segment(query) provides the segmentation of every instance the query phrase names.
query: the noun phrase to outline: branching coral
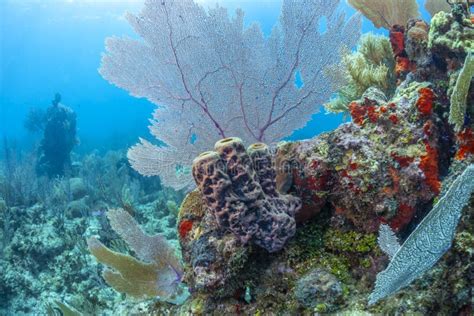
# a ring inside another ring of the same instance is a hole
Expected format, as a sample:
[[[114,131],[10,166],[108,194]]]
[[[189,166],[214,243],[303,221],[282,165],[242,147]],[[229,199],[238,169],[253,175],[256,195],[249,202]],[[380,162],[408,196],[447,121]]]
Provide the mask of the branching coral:
[[[467,100],[468,94],[474,75],[474,57],[471,51],[466,57],[463,68],[461,70],[457,78],[456,83],[451,94],[451,101],[449,117],[449,122],[454,125],[455,131],[460,131],[464,124],[467,107]]]
[[[103,276],[107,283],[119,292],[123,292],[133,297],[143,298],[152,297],[159,297],[164,300],[175,303],[180,303],[187,298],[187,290],[181,285],[182,267],[180,262],[173,249],[161,235],[150,236],[143,232],[132,216],[122,209],[115,209],[107,213],[111,226],[127,243],[140,259],[140,261],[129,255],[116,252],[109,249],[93,236],[87,240],[89,249],[99,262],[105,264],[108,268],[103,272]]]
[[[343,81],[338,77],[344,77],[346,84],[338,91],[336,96],[327,103],[325,107],[328,111],[336,113],[343,112],[348,110],[349,103],[360,98],[365,91],[370,87],[375,87],[381,90],[389,97],[393,92],[395,87],[395,76],[394,72],[395,62],[389,40],[385,37],[368,33],[363,36],[360,41],[357,52],[351,53],[346,50],[343,53],[342,63],[339,65],[329,66],[326,70],[331,78],[337,82]]]
[[[418,6],[416,0],[348,0],[348,3],[363,14],[367,18],[372,21],[377,28],[383,27],[389,29],[395,25],[405,25],[410,18],[415,18],[419,16]]]

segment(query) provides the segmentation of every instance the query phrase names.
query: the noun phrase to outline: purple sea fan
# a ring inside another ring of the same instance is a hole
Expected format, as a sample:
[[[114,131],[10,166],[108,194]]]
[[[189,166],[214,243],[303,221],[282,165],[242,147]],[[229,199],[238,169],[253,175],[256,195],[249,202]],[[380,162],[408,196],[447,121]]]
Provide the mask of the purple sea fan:
[[[328,65],[339,64],[341,48],[354,46],[359,38],[361,21],[358,15],[346,20],[345,15],[338,10],[339,1],[317,0],[284,0],[280,19],[269,37],[265,37],[257,23],[244,28],[244,12],[238,9],[231,18],[225,8],[217,6],[208,10],[190,0],[147,0],[140,15],[128,15],[127,19],[142,40],[112,37],[108,39],[100,70],[101,75],[110,82],[130,92],[133,96],[144,97],[159,106],[153,114],[150,130],[155,137],[167,145],[158,147],[143,139],[129,150],[128,157],[133,167],[142,174],[148,176],[159,175],[165,184],[176,189],[187,188],[194,186],[189,170],[193,158],[214,144],[217,140],[231,136],[240,137],[245,143],[262,142],[271,143],[290,135],[293,130],[304,127],[321,103],[327,100],[338,85],[324,74]],[[295,83],[296,78],[301,78],[304,83],[298,87]]]

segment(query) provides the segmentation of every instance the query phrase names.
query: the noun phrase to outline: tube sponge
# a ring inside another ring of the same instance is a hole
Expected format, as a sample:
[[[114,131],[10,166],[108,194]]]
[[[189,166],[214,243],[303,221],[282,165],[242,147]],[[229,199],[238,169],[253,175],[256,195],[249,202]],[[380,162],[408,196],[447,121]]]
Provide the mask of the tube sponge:
[[[253,144],[247,151],[239,138],[227,138],[216,142],[215,151],[206,152],[198,156],[193,163],[193,176],[207,206],[214,215],[220,227],[227,229],[236,235],[243,244],[253,242],[271,253],[280,250],[295,232],[294,214],[301,206],[301,201],[294,196],[281,194],[276,191],[275,173],[270,152],[267,146],[263,144]]]

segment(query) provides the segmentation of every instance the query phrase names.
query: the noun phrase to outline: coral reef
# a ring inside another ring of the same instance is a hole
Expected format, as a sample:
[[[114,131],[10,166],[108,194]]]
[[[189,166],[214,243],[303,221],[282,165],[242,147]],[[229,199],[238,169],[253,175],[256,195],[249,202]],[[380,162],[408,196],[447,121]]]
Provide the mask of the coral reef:
[[[409,21],[407,25],[406,39],[406,43],[405,48],[406,54],[410,61],[414,61],[416,68],[424,67],[428,66],[431,61],[431,55],[428,49],[428,38],[429,26],[424,20],[414,19]]]
[[[124,206],[124,200],[131,211],[148,233],[162,233],[176,250],[178,244],[176,230],[176,205],[182,200],[182,194],[161,187],[158,179],[145,179],[140,177],[129,167],[124,152],[109,152],[103,156],[95,153],[84,156],[72,155],[72,174],[68,177],[58,178],[38,177],[35,171],[35,155],[24,155],[22,159],[13,159],[18,155],[11,151],[9,161],[1,160],[0,177],[0,275],[0,315],[42,314],[59,309],[55,301],[67,304],[85,314],[99,314],[108,315],[121,308],[132,308],[123,303],[123,298],[101,279],[101,267],[88,252],[85,237],[97,236],[113,250],[128,253],[128,248],[111,228],[105,217],[105,210]]]
[[[354,123],[344,125],[332,132],[314,140],[291,144],[293,150],[279,149],[277,155],[287,156],[282,160],[291,161],[298,167],[293,170],[293,190],[303,197],[303,205],[309,203],[314,214],[318,213],[320,209],[326,202],[332,205],[339,217],[354,225],[355,229],[370,232],[377,231],[379,223],[387,222],[396,230],[402,230],[411,220],[416,210],[439,193],[438,142],[439,128],[433,123],[439,119],[433,111],[434,101],[433,89],[427,88],[428,84],[413,82],[405,88],[400,87],[392,100],[388,101],[381,91],[369,89],[360,101],[354,101],[348,107]],[[310,187],[311,196],[302,193]],[[327,181],[322,181],[322,174]],[[325,148],[326,153],[320,153]]]
[[[429,39],[428,46],[435,55],[450,57],[450,58],[459,57],[463,58],[467,53],[473,49],[473,43],[474,31],[472,28],[472,21],[466,15],[462,6],[458,5],[450,12],[446,12],[442,11],[433,16],[430,26]]]
[[[283,0],[281,17],[270,37],[265,37],[258,24],[246,27],[243,10],[237,10],[233,16],[223,7],[205,9],[191,0],[147,0],[142,11],[137,15],[128,15],[127,19],[135,31],[143,39],[137,40],[113,37],[108,39],[100,70],[101,75],[110,82],[138,97],[144,97],[159,106],[153,113],[151,134],[167,146],[157,146],[143,139],[129,150],[128,156],[133,167],[143,175],[159,175],[165,185],[178,189],[193,189],[194,183],[189,171],[194,157],[211,147],[219,139],[237,135],[247,143],[260,142],[270,143],[287,137],[296,129],[304,127],[315,111],[314,105],[324,103],[333,93],[322,70],[328,65],[339,63],[340,57],[337,53],[341,48],[354,46],[360,36],[361,20],[357,14],[347,20],[344,11],[337,9],[341,1]],[[294,80],[296,75],[303,79],[304,85],[297,87]],[[323,20],[326,25],[324,32],[317,28]],[[183,125],[190,128],[176,128]]]
[[[111,39],[102,71],[116,83],[156,102],[160,96],[171,103],[157,110],[151,131],[169,145],[158,149],[143,139],[141,170],[150,175],[169,167],[163,178],[166,183],[189,188],[187,178],[191,172],[198,188],[186,194],[163,187],[157,178],[143,178],[130,167],[124,153],[72,155],[69,170],[62,176],[51,178],[36,175],[34,156],[19,157],[5,141],[5,153],[0,172],[0,314],[168,315],[310,315],[314,314],[363,315],[472,315],[474,216],[473,183],[474,153],[472,68],[473,18],[464,3],[452,4],[450,12],[440,11],[429,24],[419,19],[415,1],[349,1],[378,25],[388,28],[389,38],[364,35],[356,52],[341,51],[341,39],[349,35],[348,25],[359,25],[355,19],[345,24],[340,15],[329,20],[325,40],[335,38],[330,61],[310,75],[300,66],[318,56],[316,41],[295,49],[293,39],[308,40],[299,26],[315,26],[311,17],[333,15],[337,3],[317,2],[284,2],[282,26],[289,26],[284,36],[271,37],[275,51],[306,59],[294,65],[281,55],[284,65],[254,62],[235,72],[234,57],[241,55],[247,35],[265,48],[255,27],[243,32],[241,12],[230,20],[222,8],[205,11],[188,1],[148,1],[141,18],[129,18],[146,41]],[[270,144],[306,120],[306,112],[293,112],[287,121],[279,111],[300,97],[312,104],[324,102],[307,96],[315,87],[335,91],[332,110],[350,114],[351,121],[312,139]],[[252,91],[266,105],[272,97],[278,110],[269,116],[283,125],[265,124],[267,115],[246,107],[256,101],[246,99],[247,84],[272,82],[276,84]],[[224,58],[204,71],[200,63],[217,45]],[[290,83],[300,70],[305,85],[297,92],[280,85],[281,77]],[[214,126],[205,123],[215,108],[223,109]],[[236,85],[238,98],[219,88],[221,83]],[[213,150],[197,156],[189,168],[197,149],[205,150],[220,137]],[[208,37],[213,22],[227,31]],[[192,60],[182,54],[182,47],[199,52]],[[182,109],[179,121],[192,129],[177,127],[176,104]],[[124,60],[119,72],[111,73],[115,61]],[[269,146],[259,143],[244,147],[243,142],[268,140]],[[288,43],[279,43],[294,29],[298,30]],[[196,116],[195,103],[210,111]],[[155,32],[157,26],[185,33]],[[338,52],[343,54],[344,68],[338,70]],[[242,131],[243,139],[222,136]],[[189,33],[191,29],[204,38],[195,41]],[[230,127],[219,132],[223,116]],[[163,40],[170,40],[164,50],[156,49]],[[307,8],[322,7],[324,15]],[[161,161],[154,158],[155,153],[164,153]],[[268,68],[269,78],[258,77]],[[226,41],[229,29],[233,29],[233,37]],[[273,78],[273,69],[284,69]],[[285,91],[264,93],[279,87]],[[31,128],[41,128],[41,124],[31,123]],[[243,37],[236,47],[235,36]],[[159,67],[171,76],[163,77]],[[336,22],[345,29],[330,26]],[[171,125],[176,135],[169,133]]]
[[[236,235],[227,223],[222,226],[221,207],[255,200],[235,196],[253,193],[246,182],[256,178],[249,170],[251,158],[235,155],[230,161],[238,171],[229,175],[228,161],[216,152],[208,152],[197,158],[200,174],[213,175],[196,179],[199,189],[188,195],[181,207],[178,223],[179,237],[185,265],[185,280],[193,290],[191,299],[178,309],[183,313],[205,314],[211,311],[222,313],[269,314],[339,313],[407,314],[466,313],[471,312],[469,276],[472,254],[468,245],[472,240],[472,206],[469,202],[472,190],[456,190],[460,183],[472,183],[472,174],[459,175],[474,161],[472,130],[465,128],[456,134],[448,119],[453,82],[463,67],[467,67],[465,52],[455,45],[438,43],[432,34],[444,34],[448,30],[460,32],[447,37],[470,37],[472,23],[466,18],[456,20],[456,14],[468,15],[456,4],[443,29],[436,21],[430,25],[420,19],[412,19],[399,25],[387,24],[390,31],[390,46],[385,39],[383,45],[393,57],[393,84],[391,93],[373,82],[363,88],[350,100],[340,102],[351,116],[352,122],[309,140],[279,143],[264,161],[275,160],[275,181],[269,186],[280,194],[290,194],[301,198],[302,206],[294,215],[297,225],[295,235],[286,240],[283,247],[271,255],[249,242],[246,228]],[[382,270],[391,271],[404,253],[416,257],[409,245],[421,245],[417,236],[428,229],[440,242],[420,250],[419,255],[427,258],[424,262],[401,260],[418,266],[419,272],[411,274],[392,273],[394,284],[408,285],[397,294],[385,298],[382,304],[368,304],[371,287],[375,282],[376,288],[371,303],[400,288],[387,281],[387,290],[380,291]],[[446,233],[439,234],[440,227],[431,225],[434,214],[442,214],[450,219],[443,222]],[[233,176],[243,175],[242,193],[235,189]],[[370,41],[365,38],[355,54],[367,59],[362,48]],[[460,115],[470,123],[470,108]],[[466,105],[472,104],[472,96],[468,92]],[[228,153],[236,153],[235,146],[229,146]],[[238,141],[241,154],[246,151]],[[414,279],[424,271],[424,278]],[[227,196],[227,188],[234,192]],[[377,230],[381,231],[377,243]],[[429,259],[423,253],[431,253]]]

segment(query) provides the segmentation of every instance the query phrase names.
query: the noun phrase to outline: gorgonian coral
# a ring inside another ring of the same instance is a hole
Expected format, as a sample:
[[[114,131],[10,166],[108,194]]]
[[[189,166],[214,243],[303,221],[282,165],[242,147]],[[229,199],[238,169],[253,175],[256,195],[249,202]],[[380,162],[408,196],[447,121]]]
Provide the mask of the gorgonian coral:
[[[87,240],[88,248],[98,261],[107,266],[102,275],[108,284],[118,291],[137,298],[149,298],[158,297],[166,301],[174,303],[182,303],[188,296],[187,288],[180,283],[183,272],[181,263],[173,248],[164,237],[159,235],[151,236],[142,231],[140,227],[130,214],[122,209],[108,211],[107,216],[113,229],[123,238],[131,249],[136,253],[140,260],[129,255],[116,252],[106,247],[97,238],[92,237]]]
[[[390,240],[390,245],[382,244],[380,249],[386,250],[390,249],[389,253],[391,261],[386,269],[378,274],[374,289],[369,298],[369,304],[371,305],[405,287],[432,267],[451,246],[458,223],[461,216],[461,212],[464,207],[469,202],[471,195],[474,191],[474,165],[469,165],[461,175],[455,180],[446,193],[433,208],[406,240],[398,249],[394,243],[393,232],[386,226],[381,226],[379,242],[385,243]]]
[[[372,21],[377,28],[383,27],[389,29],[395,25],[405,25],[410,18],[415,18],[419,16],[418,6],[416,0],[348,0],[348,3],[363,14],[368,19]]]
[[[389,40],[384,37],[368,33],[361,37],[357,51],[352,53],[346,50],[342,52],[343,57],[340,65],[331,65],[327,67],[326,71],[329,77],[338,84],[345,81],[345,85],[338,90],[334,98],[324,105],[327,110],[334,113],[343,112],[349,110],[350,102],[359,99],[366,90],[371,87],[375,87],[383,91],[387,96],[391,96],[395,89],[395,61]]]
[[[109,38],[106,43],[107,51],[102,60],[100,72],[104,78],[138,97],[144,97],[159,106],[153,114],[151,133],[167,145],[160,148],[145,140],[130,149],[128,156],[133,167],[144,175],[160,175],[164,183],[175,188],[189,187],[193,185],[189,168],[194,157],[211,146],[219,139],[229,136],[237,136],[249,143],[259,141],[270,143],[289,135],[292,131],[305,125],[317,109],[333,92],[323,71],[327,64],[337,64],[339,60],[338,51],[344,46],[351,47],[356,44],[360,30],[360,19],[357,15],[348,20],[337,9],[340,1],[310,0],[284,0],[280,22],[269,37],[265,37],[257,23],[244,28],[244,13],[239,9],[231,19],[226,9],[218,6],[207,10],[190,0],[148,0],[140,15],[128,15],[127,19],[142,39],[118,38]],[[295,77],[303,79],[303,85],[298,87],[295,83]]]

